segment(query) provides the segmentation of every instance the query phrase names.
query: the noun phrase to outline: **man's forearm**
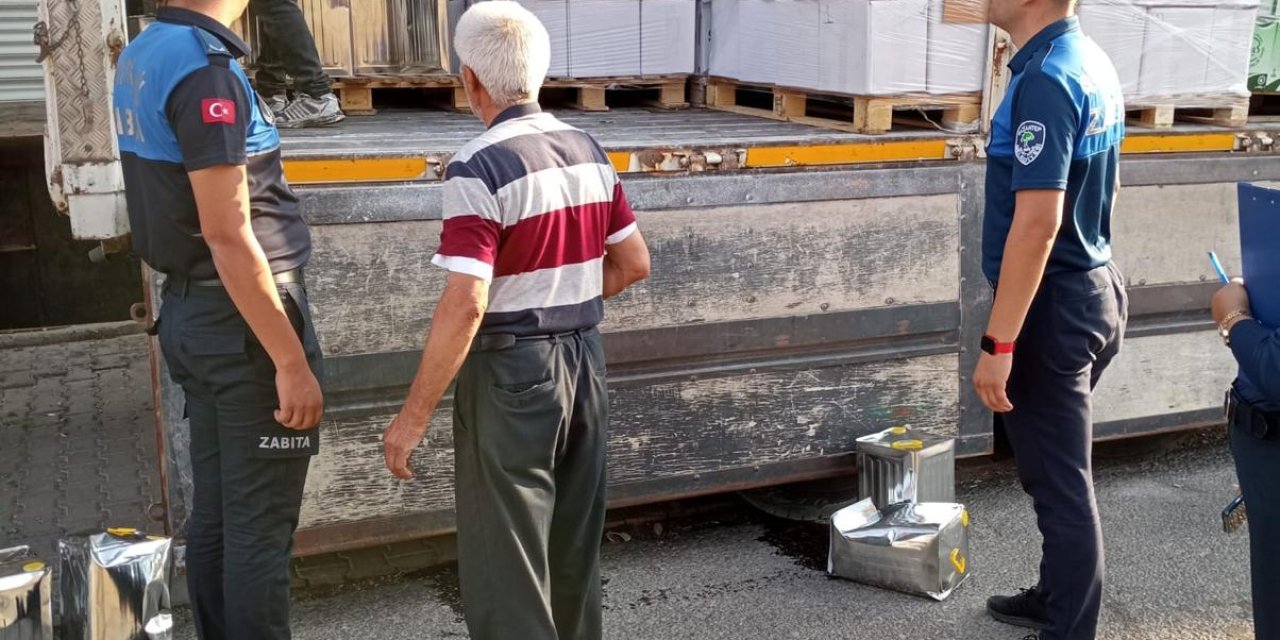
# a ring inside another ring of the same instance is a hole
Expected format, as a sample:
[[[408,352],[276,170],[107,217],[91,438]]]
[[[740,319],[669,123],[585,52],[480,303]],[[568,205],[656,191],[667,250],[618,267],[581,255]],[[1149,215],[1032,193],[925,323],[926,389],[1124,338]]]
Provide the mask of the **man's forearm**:
[[[1043,223],[1029,222],[1032,218],[1016,219],[1006,242],[1005,251],[1000,273],[999,285],[986,333],[1001,342],[1013,342],[1017,340],[1033,300],[1039,288],[1056,236],[1056,226],[1051,230]]]
[[[424,427],[465,360],[482,320],[487,304],[487,287],[463,286],[454,274],[446,286],[433,317],[429,333],[421,360],[402,412]]]

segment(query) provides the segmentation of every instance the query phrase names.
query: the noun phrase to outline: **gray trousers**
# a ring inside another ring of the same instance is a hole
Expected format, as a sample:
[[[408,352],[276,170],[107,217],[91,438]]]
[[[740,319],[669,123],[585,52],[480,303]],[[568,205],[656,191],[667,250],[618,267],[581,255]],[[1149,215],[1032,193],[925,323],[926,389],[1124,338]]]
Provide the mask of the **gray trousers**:
[[[200,640],[287,640],[290,636],[289,613],[291,547],[310,459],[319,449],[319,430],[294,431],[277,424],[272,414],[278,405],[274,366],[223,288],[188,286],[173,281],[167,286],[159,324],[159,340],[173,380],[184,388],[190,425],[193,495],[187,527],[186,566],[194,626]],[[320,356],[303,285],[285,283],[278,290],[314,370],[319,371]]]
[[[598,640],[602,634],[601,589],[599,554],[605,514],[605,461],[608,415],[605,359],[600,334],[594,329],[552,337],[516,340],[508,336],[479,336],[456,381],[454,422],[458,543],[461,586],[466,621],[473,640]]]

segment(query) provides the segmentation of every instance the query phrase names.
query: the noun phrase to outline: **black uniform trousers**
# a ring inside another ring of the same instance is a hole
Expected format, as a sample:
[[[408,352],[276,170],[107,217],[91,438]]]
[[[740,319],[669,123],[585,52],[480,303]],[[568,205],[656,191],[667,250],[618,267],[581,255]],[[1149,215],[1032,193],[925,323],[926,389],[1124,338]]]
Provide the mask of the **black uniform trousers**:
[[[287,77],[291,77],[295,91],[318,98],[331,93],[331,80],[323,68],[313,35],[296,0],[250,0],[250,8],[260,25],[260,41],[255,78],[258,93],[264,97],[285,94],[287,86]]]
[[[600,333],[592,329],[558,336],[517,340],[509,336],[479,336],[456,381],[454,422],[458,543],[461,586],[466,622],[473,640],[598,640],[603,633],[599,554],[605,516],[606,452],[608,405],[604,354]]]
[[[172,277],[166,288],[159,323],[159,339],[171,377],[184,389],[190,428],[190,449],[193,491],[187,528],[186,567],[194,624],[200,640],[281,640],[290,638],[290,563],[293,531],[297,528],[304,484],[310,460],[319,447],[319,430],[297,431],[280,426],[272,416],[278,405],[274,365],[222,287],[193,286]],[[279,293],[314,371],[320,370],[320,354],[302,284],[280,284]]]
[[[1089,271],[1047,275],[1033,302],[1017,345],[1007,392],[1015,410],[1000,416],[1013,449],[1021,485],[1032,498],[1043,543],[1039,588],[1045,599],[1049,624],[1041,633],[1042,640],[1092,640],[1095,636],[1101,602],[1104,566],[1103,543],[1092,478],[1092,391],[1121,346],[1128,315],[1128,302],[1121,274],[1114,264]]]
[[[1230,441],[1239,480],[1247,511],[1250,542],[1253,611],[1256,640],[1280,640],[1280,429],[1276,429],[1262,437],[1253,434],[1243,420],[1236,419],[1230,426]]]

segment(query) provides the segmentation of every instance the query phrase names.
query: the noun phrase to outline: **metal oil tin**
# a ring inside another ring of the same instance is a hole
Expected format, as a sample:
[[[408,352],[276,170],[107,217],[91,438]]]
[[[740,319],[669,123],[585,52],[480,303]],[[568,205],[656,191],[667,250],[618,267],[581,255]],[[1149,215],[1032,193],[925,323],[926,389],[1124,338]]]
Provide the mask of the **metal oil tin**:
[[[49,567],[32,556],[26,546],[0,549],[0,640],[52,640],[53,634],[51,600],[51,587],[52,573]]]
[[[963,505],[947,503],[897,503],[882,511],[877,511],[869,499],[836,512],[832,519],[828,571],[831,575],[889,589],[946,600],[969,576],[969,516]]]
[[[166,538],[150,537],[130,529],[112,529],[105,533],[60,541],[59,548],[61,571],[62,622],[65,640],[148,640],[146,626],[170,608],[169,579],[171,560],[171,541]],[[152,628],[159,631],[159,623]]]
[[[859,438],[856,445],[858,456],[860,498],[871,498],[878,510],[899,502],[953,502],[955,498],[955,449],[953,440],[904,427],[895,427],[879,433]]]

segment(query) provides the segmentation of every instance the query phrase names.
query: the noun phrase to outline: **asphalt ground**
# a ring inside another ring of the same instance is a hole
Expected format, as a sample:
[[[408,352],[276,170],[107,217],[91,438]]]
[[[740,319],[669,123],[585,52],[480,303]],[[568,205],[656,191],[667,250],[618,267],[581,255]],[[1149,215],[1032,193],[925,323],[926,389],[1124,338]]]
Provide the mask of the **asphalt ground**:
[[[722,498],[699,516],[612,531],[603,551],[606,638],[624,640],[856,639],[861,640],[1019,640],[1027,633],[989,620],[983,610],[986,597],[1034,583],[1040,543],[1029,501],[1018,488],[1010,461],[989,459],[962,463],[958,496],[973,512],[971,577],[946,603],[828,578],[824,573],[827,533],[821,526],[784,521],[762,514],[735,497]],[[1108,579],[1099,638],[1133,640],[1242,640],[1252,638],[1246,534],[1223,535],[1218,513],[1234,492],[1234,471],[1220,428],[1180,438],[1172,448],[1098,460],[1096,478],[1107,545]],[[466,638],[455,568],[449,565],[408,575],[297,593],[292,613],[296,640],[359,639]],[[195,638],[183,612],[179,612],[177,639]],[[1125,453],[1110,446],[1104,453]]]

